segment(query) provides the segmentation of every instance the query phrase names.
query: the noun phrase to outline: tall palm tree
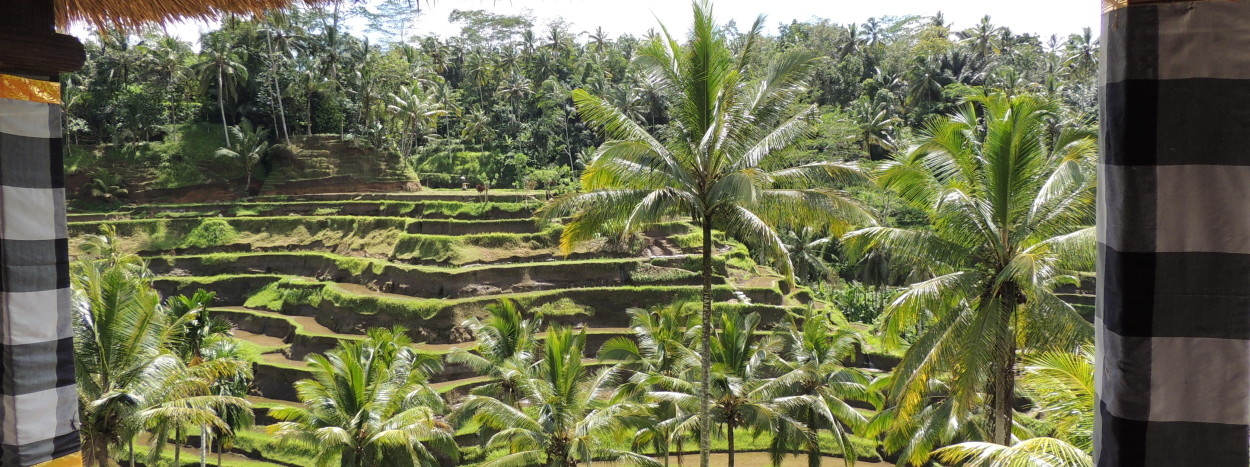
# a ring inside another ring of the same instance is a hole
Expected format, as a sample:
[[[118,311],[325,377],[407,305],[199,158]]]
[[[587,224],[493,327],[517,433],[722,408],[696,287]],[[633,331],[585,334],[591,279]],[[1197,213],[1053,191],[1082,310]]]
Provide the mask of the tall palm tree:
[[[725,312],[720,316],[723,326],[717,332],[712,342],[712,380],[710,418],[717,425],[723,425],[728,454],[728,466],[735,466],[736,432],[738,428],[751,429],[755,434],[768,433],[773,436],[773,457],[779,461],[787,447],[797,445],[807,446],[815,443],[815,434],[801,421],[790,415],[785,400],[776,400],[770,389],[767,375],[780,342],[760,339],[755,335],[761,321],[758,313],[743,314]],[[678,406],[679,418],[690,418],[689,414],[697,413],[696,408],[701,404],[700,389],[685,377],[669,377],[655,373],[650,379],[657,389],[647,395],[652,401]],[[680,419],[669,421],[686,429],[695,428]]]
[[[152,69],[160,74],[166,95],[161,97],[166,106],[167,118],[170,125],[169,132],[177,137],[178,132],[172,127],[176,122],[178,102],[186,96],[179,95],[177,91],[185,78],[188,70],[187,63],[187,57],[190,53],[189,45],[172,36],[162,35],[157,38],[150,44],[141,44],[140,47],[147,56],[146,60]]]
[[[621,361],[620,367],[635,372],[636,376],[645,376],[656,373],[677,377],[683,369],[688,368],[687,362],[699,358],[685,345],[695,339],[700,327],[699,316],[693,303],[680,301],[650,310],[640,309],[625,310],[630,316],[630,328],[633,333],[632,338],[616,337],[603,344],[599,351],[599,359]]]
[[[888,103],[861,99],[848,109],[854,117],[856,131],[853,137],[859,141],[865,156],[875,159],[889,151],[893,144],[892,134],[896,125],[902,123],[901,119],[892,115],[891,109]]]
[[[398,91],[389,95],[388,111],[397,117],[400,136],[398,147],[400,154],[404,156],[410,156],[423,136],[434,130],[439,117],[447,115],[447,111],[441,108],[439,102],[416,86],[400,86]]]
[[[793,230],[785,230],[781,232],[782,241],[790,255],[790,260],[793,266],[796,279],[808,283],[819,282],[829,278],[833,271],[827,261],[830,254],[834,249],[835,243],[830,236],[810,227],[803,227]]]
[[[208,308],[217,296],[213,293],[200,289],[190,296],[175,296],[168,299],[164,308],[170,322],[183,323],[176,330],[169,349],[190,367],[200,366],[206,360],[205,355],[212,341],[225,337],[229,337],[233,327],[231,323],[223,319],[211,316]],[[200,425],[201,467],[206,463],[206,447],[211,444],[210,431],[206,425]],[[232,363],[243,367],[237,372],[247,372],[251,367],[241,358],[235,358],[230,361],[218,358],[214,364]],[[181,426],[175,426],[176,439],[180,439]],[[241,394],[229,394],[238,397],[246,397],[246,391]],[[214,381],[214,386],[220,385]]]
[[[168,432],[158,427],[176,423],[212,426],[223,431],[230,430],[218,415],[229,408],[250,411],[250,406],[244,399],[211,395],[210,385],[219,379],[236,377],[247,368],[234,365],[204,365],[189,367],[171,351],[177,331],[186,324],[186,319],[170,321],[161,304],[159,295],[151,286],[151,274],[139,258],[132,255],[109,254],[105,256],[91,256],[73,264],[72,301],[74,309],[75,354],[84,460],[87,465],[108,466],[110,448],[120,446],[123,440],[129,440],[133,459],[133,436],[144,428],[157,428],[158,434]],[[94,245],[109,245],[115,243],[111,238],[93,240]],[[162,436],[152,450],[159,453],[165,441]],[[112,251],[106,247],[93,250],[100,252]]]
[[[1085,467],[1093,467],[1092,451],[1094,416],[1089,408],[1096,404],[1094,384],[1094,352],[1090,345],[1077,352],[1059,351],[1045,352],[1027,357],[1021,379],[1021,386],[1038,407],[1038,411],[1053,427],[1053,432],[1058,438],[1041,437],[1024,440],[1010,446],[989,443],[967,442],[945,447],[934,452],[941,461],[973,466],[1026,465],[1059,465]]]
[[[843,363],[854,354],[859,339],[857,334],[848,328],[836,327],[828,315],[809,309],[803,317],[801,324],[791,319],[781,332],[783,346],[780,357],[774,363],[782,373],[764,384],[761,390],[796,419],[801,421],[814,431],[825,429],[831,431],[847,466],[853,466],[858,454],[850,440],[850,435],[867,423],[867,419],[852,407],[848,401],[878,402],[875,393],[869,389],[869,380],[865,375],[854,369],[844,367]],[[807,450],[809,467],[819,467],[821,463],[821,448],[814,438],[805,439],[801,447]],[[775,445],[772,452],[783,453],[783,446]]]
[[[218,149],[215,153],[217,157],[227,158],[236,160],[246,172],[245,191],[250,187],[252,174],[256,166],[270,147],[268,140],[269,133],[267,129],[255,127],[249,120],[244,119],[237,125],[228,127],[228,134],[233,134],[235,138],[234,144]]]
[[[524,397],[523,388],[527,370],[538,358],[538,342],[536,335],[541,327],[542,319],[539,315],[531,319],[525,319],[514,300],[503,299],[498,302],[488,305],[486,309],[490,316],[484,322],[476,318],[467,319],[462,325],[473,333],[477,341],[472,349],[454,349],[445,357],[448,363],[466,365],[482,375],[491,377],[492,381],[473,389],[471,393],[489,396],[513,405]]]
[[[224,451],[230,449],[239,430],[252,427],[255,421],[253,412],[249,410],[238,410],[232,407],[228,407],[219,414],[226,425],[230,427],[230,431],[211,430],[210,434],[217,440],[217,466],[222,467],[222,455]],[[203,350],[202,355],[204,361],[217,362],[215,361],[240,362],[249,367],[240,340],[232,338],[217,338]],[[220,396],[247,397],[253,379],[249,377],[237,377],[235,378],[223,378],[216,381],[212,384],[212,393]]]
[[[287,12],[283,10],[269,11],[260,25],[260,30],[265,36],[267,53],[266,58],[274,94],[274,101],[280,121],[275,126],[285,142],[289,144],[290,140],[287,124],[283,99],[284,94],[279,78],[284,65],[293,58],[296,51],[303,49],[306,42],[303,34]]]
[[[561,246],[565,252],[609,227],[627,232],[676,216],[690,215],[701,228],[703,265],[702,357],[701,464],[706,467],[710,443],[710,349],[712,314],[712,228],[717,227],[757,248],[775,261],[787,276],[791,270],[786,250],[773,227],[789,223],[830,224],[836,233],[855,221],[866,221],[870,218],[859,205],[831,188],[810,189],[793,188],[815,179],[854,180],[862,174],[852,165],[828,162],[786,167],[776,153],[805,134],[816,107],[810,106],[792,114],[806,88],[803,78],[815,63],[815,56],[798,52],[779,54],[773,64],[750,77],[763,19],[758,20],[746,36],[743,49],[736,57],[728,46],[723,31],[715,24],[709,4],[695,4],[690,46],[683,46],[668,32],[640,51],[640,62],[666,90],[675,94],[672,131],[660,131],[658,137],[603,99],[577,89],[572,96],[584,120],[603,132],[608,141],[596,150],[582,176],[583,193],[558,198],[543,211],[547,217],[575,215],[562,233]]]
[[[298,92],[297,97],[304,102],[305,125],[306,135],[311,136],[314,130],[314,126],[312,110],[313,99],[315,94],[332,90],[338,85],[336,81],[327,80],[314,68],[320,66],[319,61],[315,60],[296,75],[296,85],[294,91]]]
[[[493,140],[495,133],[491,126],[492,122],[490,115],[480,108],[475,108],[468,113],[462,121],[463,127],[461,133],[461,137],[478,144],[479,149],[483,149]]]
[[[492,397],[476,395],[467,396],[450,418],[458,424],[473,422],[494,432],[485,443],[488,450],[507,449],[508,454],[484,463],[483,467],[535,466],[570,467],[600,459],[621,460],[644,466],[658,465],[655,461],[641,454],[612,448],[610,440],[624,436],[628,427],[645,415],[645,409],[639,405],[609,397],[617,379],[617,369],[606,368],[596,373],[591,372],[582,361],[586,334],[553,325],[547,333],[543,349],[543,359],[531,368],[525,387],[527,395],[520,408]]]
[[[1097,72],[1099,40],[1093,37],[1091,28],[1085,27],[1080,34],[1071,34],[1064,44],[1065,61],[1072,71],[1081,77],[1090,76]]]
[[[222,36],[217,40],[209,41],[208,47],[201,53],[203,59],[192,67],[197,71],[201,85],[201,92],[206,91],[215,81],[220,114],[225,135],[225,143],[228,148],[231,144],[225,108],[226,100],[232,100],[237,97],[237,90],[248,78],[248,70],[246,66],[247,55],[246,50],[235,47]]]
[[[957,416],[969,415],[980,393],[989,394],[994,443],[1011,445],[1016,366],[1019,349],[1072,348],[1091,333],[1091,326],[1052,292],[1057,283],[1075,280],[1072,272],[1092,266],[1095,250],[1093,224],[1095,139],[1088,132],[1065,130],[1052,140],[1047,131],[1051,108],[1029,95],[1008,98],[999,94],[973,99],[952,116],[931,121],[919,146],[884,165],[879,180],[909,203],[929,214],[931,229],[873,227],[851,233],[845,238],[852,252],[885,251],[896,263],[929,277],[904,289],[884,311],[885,344],[897,347],[903,333],[917,332],[898,369],[891,397],[899,404],[901,420],[921,410],[929,381],[949,371],[952,398],[957,399]]]
[[[599,359],[619,361],[617,367],[632,373],[627,382],[617,387],[618,395],[622,397],[637,396],[650,403],[649,415],[651,419],[634,437],[635,448],[651,447],[664,458],[664,466],[669,465],[669,455],[675,444],[679,449],[684,438],[697,423],[694,411],[668,400],[647,399],[648,393],[660,382],[668,378],[683,378],[698,364],[699,356],[687,344],[696,340],[700,327],[697,303],[680,301],[648,310],[629,308],[633,338],[616,337],[601,345]]]
[[[323,355],[313,354],[306,358],[314,377],[296,382],[296,390],[303,407],[280,407],[269,412],[281,422],[269,426],[269,432],[287,440],[317,447],[316,465],[328,465],[332,458],[339,457],[341,467],[358,467],[376,465],[438,465],[438,458],[456,460],[458,453],[451,428],[443,419],[444,403],[440,395],[427,384],[429,375],[442,369],[438,358],[416,352],[402,327],[397,326],[391,329],[371,328],[365,341],[351,342],[341,341],[338,348]]]

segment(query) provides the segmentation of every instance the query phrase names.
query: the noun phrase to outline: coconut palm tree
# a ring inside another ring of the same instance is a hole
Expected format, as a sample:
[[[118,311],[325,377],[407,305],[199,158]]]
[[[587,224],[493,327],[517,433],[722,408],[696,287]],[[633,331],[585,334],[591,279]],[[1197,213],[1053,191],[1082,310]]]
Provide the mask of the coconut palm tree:
[[[277,107],[280,122],[278,129],[284,141],[289,144],[290,138],[287,123],[283,98],[286,94],[280,84],[279,77],[285,65],[293,59],[297,53],[306,50],[309,42],[306,33],[292,17],[292,13],[283,10],[269,11],[260,26],[260,30],[266,37],[267,57],[274,95],[274,101]]]
[[[190,296],[175,296],[166,301],[165,311],[170,321],[183,323],[180,329],[176,329],[170,351],[171,350],[190,365],[195,365],[204,359],[203,353],[213,339],[229,336],[233,328],[231,323],[221,318],[211,316],[208,308],[216,298],[216,294],[200,289]]]
[[[845,236],[850,252],[886,251],[897,264],[928,276],[904,289],[884,311],[885,344],[898,347],[904,333],[915,333],[898,369],[891,396],[900,410],[899,419],[906,419],[923,408],[929,381],[947,373],[956,416],[969,416],[980,393],[987,394],[994,442],[1010,446],[1017,360],[1020,349],[1071,349],[1091,334],[1091,326],[1052,292],[1057,284],[1075,280],[1074,271],[1091,267],[1095,251],[1093,224],[1095,139],[1088,132],[1065,130],[1052,140],[1047,131],[1051,108],[1030,95],[1009,98],[998,94],[972,99],[954,115],[930,122],[917,148],[899,155],[883,166],[879,181],[906,201],[930,214],[931,229],[870,227]]]
[[[1026,357],[1024,361],[1024,370],[1021,376],[1021,386],[1024,393],[1036,404],[1039,413],[1054,427],[1053,434],[1086,451],[1093,451],[1094,415],[1087,407],[1096,407],[1096,397],[1094,383],[1094,351],[1089,345],[1077,352],[1057,351],[1044,352]]]
[[[199,77],[201,85],[201,92],[205,92],[215,81],[220,114],[225,136],[225,143],[227,147],[231,146],[229,131],[224,128],[228,125],[225,108],[226,101],[236,99],[238,88],[247,81],[249,73],[246,65],[247,55],[246,50],[233,46],[224,36],[208,42],[207,46],[202,53],[203,59],[193,66]]]
[[[844,163],[824,162],[790,167],[777,156],[778,151],[808,133],[808,120],[816,114],[814,105],[794,111],[806,89],[803,78],[816,62],[813,55],[797,52],[779,54],[771,65],[761,70],[751,70],[763,21],[758,19],[744,39],[744,49],[735,56],[728,46],[723,30],[715,24],[709,4],[694,4],[694,23],[689,45],[683,46],[668,32],[639,51],[639,62],[667,92],[675,93],[672,128],[651,133],[607,101],[580,89],[573,92],[573,99],[584,120],[604,133],[607,141],[595,151],[582,176],[582,193],[557,198],[542,211],[547,218],[574,215],[562,233],[561,248],[570,253],[576,244],[609,229],[627,233],[674,216],[691,216],[701,229],[703,264],[703,323],[712,324],[712,229],[716,227],[746,242],[774,260],[784,274],[791,275],[788,255],[774,228],[789,223],[828,225],[836,232],[845,230],[853,222],[870,220],[860,205],[827,186],[817,189],[795,188],[817,179],[847,181],[862,177],[857,167]],[[701,327],[703,413],[700,447],[703,467],[710,449],[710,345],[712,325]]]
[[[898,117],[892,116],[890,106],[885,102],[877,102],[860,99],[850,109],[857,130],[853,136],[859,142],[864,155],[874,159],[888,152],[894,143],[892,135],[895,127],[902,122]]]
[[[633,374],[617,390],[620,396],[649,402],[649,421],[634,437],[634,447],[640,449],[649,446],[664,458],[664,465],[668,466],[671,449],[676,445],[679,451],[685,436],[695,431],[697,406],[691,410],[669,401],[652,399],[647,396],[657,383],[667,378],[682,378],[698,365],[699,357],[687,344],[696,340],[700,330],[699,315],[696,302],[680,301],[649,310],[630,308],[632,338],[616,337],[601,345],[599,359],[619,361],[617,367]]]
[[[829,278],[833,271],[827,261],[833,251],[836,244],[830,236],[810,227],[802,227],[792,230],[788,229],[780,232],[782,241],[790,255],[790,260],[794,268],[794,276],[803,283],[818,283]]]
[[[479,149],[483,149],[493,140],[495,133],[491,126],[492,122],[490,115],[480,108],[475,108],[468,113],[462,121],[463,127],[461,133],[461,137],[472,142],[477,143]]]
[[[247,175],[244,188],[245,192],[250,186],[253,171],[270,147],[268,140],[269,133],[267,129],[256,127],[247,119],[243,119],[239,124],[227,128],[229,134],[233,134],[235,144],[220,148],[214,153],[217,157],[233,159],[241,165]]]
[[[898,458],[898,465],[922,466],[929,462],[932,454],[936,448],[968,440],[986,439],[991,436],[984,423],[972,416],[959,414],[972,413],[979,417],[985,412],[984,395],[980,394],[970,402],[970,407],[959,407],[962,401],[951,397],[951,386],[945,381],[937,379],[928,381],[928,387],[920,396],[925,402],[922,409],[906,415],[898,405],[885,406],[885,401],[878,401],[874,406],[878,411],[863,428],[859,435],[880,441],[880,448]],[[879,376],[870,383],[869,389],[881,393],[889,391],[899,374]]]
[[[269,427],[269,432],[288,441],[315,447],[318,453],[315,463],[324,466],[337,456],[342,467],[358,467],[374,465],[438,465],[439,459],[458,459],[458,451],[451,428],[443,419],[444,403],[440,395],[427,384],[429,375],[441,370],[441,362],[437,357],[416,352],[402,326],[389,329],[377,328],[369,330],[366,340],[355,342],[341,341],[338,348],[323,355],[314,353],[306,358],[314,377],[296,382],[296,388],[302,407],[282,407],[271,410],[269,414],[282,421]]]
[[[605,342],[599,351],[599,359],[621,361],[620,367],[643,377],[656,373],[675,376],[689,367],[688,363],[697,360],[698,356],[686,345],[695,340],[700,327],[696,304],[684,301],[678,301],[672,304],[658,307],[651,310],[629,309],[625,312],[630,315],[630,327],[633,337],[617,337]]]
[[[716,425],[723,425],[728,454],[728,466],[735,466],[736,434],[738,428],[750,429],[756,435],[767,433],[772,434],[774,459],[779,460],[789,446],[801,445],[805,446],[815,443],[815,434],[801,421],[791,416],[785,401],[775,400],[767,373],[781,342],[773,340],[760,340],[756,335],[761,320],[758,313],[745,314],[725,312],[720,317],[723,324],[712,341],[712,380],[710,418]],[[666,421],[686,431],[703,428],[690,425],[689,419],[702,420],[693,416],[701,404],[701,390],[684,375],[676,377],[654,374],[649,380],[656,389],[647,395],[651,401],[678,406],[678,419]]]
[[[240,376],[247,366],[215,365],[186,366],[178,356],[170,352],[177,330],[187,323],[183,320],[170,321],[164,311],[158,294],[151,286],[151,274],[137,257],[130,254],[104,257],[88,257],[74,264],[72,278],[72,303],[74,308],[75,354],[84,460],[87,465],[108,465],[110,448],[120,446],[123,440],[129,440],[133,460],[133,436],[141,430],[157,428],[158,433],[168,432],[158,428],[173,423],[205,425],[224,431],[230,430],[218,415],[229,408],[250,411],[250,404],[241,398],[211,395],[210,386],[216,380]],[[165,441],[161,438],[152,450],[158,454]],[[96,242],[110,245],[112,239]]]
[[[183,323],[175,330],[169,349],[189,366],[194,367],[204,363],[210,343],[223,337],[229,337],[233,328],[232,323],[210,315],[209,307],[215,299],[215,294],[200,289],[190,296],[174,296],[167,300],[164,309],[170,322]],[[206,447],[211,444],[208,426],[200,425],[201,467],[206,463]],[[232,363],[241,367],[235,371],[241,373],[250,371],[250,365],[242,358],[235,358],[229,361],[224,358],[216,358],[214,364]],[[181,440],[182,426],[175,426],[175,440]],[[243,397],[247,395],[245,391],[240,394],[222,394],[214,390],[215,394]],[[211,382],[214,387],[220,386],[220,382]],[[234,379],[247,381],[241,377]]]
[[[1090,408],[1096,404],[1094,384],[1094,351],[1089,345],[1077,352],[1055,351],[1041,353],[1027,357],[1021,379],[1021,387],[1038,408],[1037,413],[1047,421],[1057,438],[1042,437],[1023,440],[1011,446],[979,442],[965,442],[934,451],[934,455],[943,462],[974,466],[1035,465],[1093,466],[1092,455],[1094,416]]]
[[[389,94],[388,111],[397,117],[398,130],[400,137],[398,144],[398,149],[401,155],[410,156],[421,140],[422,136],[434,130],[439,117],[447,115],[447,111],[442,108],[436,99],[428,95],[417,86],[400,86],[398,93]]]
[[[228,407],[223,412],[219,414],[223,421],[230,427],[230,431],[211,430],[211,433],[217,441],[217,466],[222,467],[222,455],[224,451],[231,449],[236,435],[240,430],[252,427],[255,421],[253,412],[249,410],[238,410],[232,407]],[[238,362],[248,365],[240,340],[232,338],[217,338],[203,350],[202,355],[203,360],[213,362],[222,360]],[[212,384],[212,393],[221,396],[231,396],[243,398],[248,395],[252,379],[248,377],[221,378]]]
[[[451,419],[459,425],[472,422],[493,432],[485,442],[487,450],[506,449],[508,454],[481,464],[486,467],[535,466],[570,467],[599,460],[625,461],[638,465],[650,466],[659,465],[653,460],[638,453],[611,448],[611,440],[625,436],[628,427],[638,425],[646,411],[641,405],[611,397],[617,378],[617,369],[606,368],[596,373],[585,367],[582,360],[586,334],[553,325],[548,331],[543,348],[544,358],[531,368],[526,385],[527,396],[518,407],[492,397],[476,395],[467,396],[452,414]]]
[[[528,369],[538,358],[538,342],[536,335],[541,327],[542,317],[538,315],[531,319],[524,318],[515,301],[508,299],[503,299],[498,302],[488,305],[486,309],[490,316],[484,322],[476,318],[467,319],[462,325],[471,331],[477,340],[475,347],[468,349],[454,348],[446,357],[448,363],[466,365],[482,375],[491,377],[492,381],[472,389],[473,394],[489,396],[514,405],[524,396],[522,388]]]
[[[944,463],[973,467],[1030,466],[1094,467],[1094,462],[1090,454],[1070,444],[1056,438],[1031,438],[1017,443],[1011,446],[1004,446],[996,443],[968,442],[946,447],[935,451],[935,455]]]
[[[799,324],[792,318],[780,332],[784,346],[775,364],[781,374],[767,382],[760,388],[777,404],[785,408],[795,419],[800,420],[811,430],[827,429],[831,432],[847,466],[853,465],[858,455],[850,440],[850,435],[867,423],[867,419],[850,405],[848,401],[879,402],[879,396],[869,389],[869,379],[856,369],[845,368],[842,364],[854,355],[859,338],[855,332],[847,328],[835,326],[828,315],[809,309]],[[801,447],[807,450],[809,467],[819,467],[821,463],[820,443],[806,442]],[[774,445],[772,452],[782,453],[784,446]]]

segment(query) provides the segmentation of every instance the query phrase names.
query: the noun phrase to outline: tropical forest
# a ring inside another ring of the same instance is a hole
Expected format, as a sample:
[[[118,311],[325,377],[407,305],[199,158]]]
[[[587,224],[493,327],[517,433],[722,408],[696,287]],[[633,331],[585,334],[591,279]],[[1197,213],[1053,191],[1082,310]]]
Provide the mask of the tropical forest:
[[[1050,36],[1016,33],[988,17],[957,28],[942,15],[883,16],[849,24],[825,20],[739,23],[721,19],[713,2],[696,1],[689,22],[657,17],[647,32],[613,31],[610,17],[594,30],[467,2],[445,18],[460,34],[437,36],[409,26],[422,6],[403,0],[298,4],[257,16],[225,15],[192,41],[159,27],[91,29],[83,70],[61,76],[75,359],[84,462],[92,466],[458,466],[1092,466],[1098,38],[1091,32]]]

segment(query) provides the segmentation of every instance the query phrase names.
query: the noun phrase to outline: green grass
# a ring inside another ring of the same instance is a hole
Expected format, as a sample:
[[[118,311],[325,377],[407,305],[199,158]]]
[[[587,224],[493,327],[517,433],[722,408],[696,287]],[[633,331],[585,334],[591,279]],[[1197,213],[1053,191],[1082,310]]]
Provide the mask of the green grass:
[[[266,427],[256,427],[250,430],[240,431],[236,436],[235,443],[236,449],[263,453],[265,458],[286,464],[311,466],[319,451],[318,447],[305,445],[280,439],[264,431]],[[332,461],[331,465],[338,464]]]
[[[641,301],[692,300],[698,297],[702,289],[698,286],[654,286],[594,287],[571,289],[558,289],[488,296],[451,299],[432,299],[358,294],[344,290],[333,283],[319,282],[293,278],[285,278],[269,284],[251,296],[245,303],[245,307],[279,311],[300,305],[318,308],[328,304],[334,308],[364,315],[387,315],[403,320],[415,319],[428,320],[440,315],[452,320],[454,310],[467,311],[479,309],[502,298],[514,299],[525,309],[535,309],[553,303],[551,310],[566,314],[571,313],[593,315],[595,311],[618,309],[641,305]],[[720,303],[716,306],[751,311],[776,311],[779,307],[756,304],[750,305]],[[726,285],[714,286],[714,293],[721,301],[732,297],[732,288]],[[755,293],[770,293],[771,289],[743,289]]]
[[[460,235],[405,234],[399,235],[391,255],[397,259],[421,259],[450,264],[467,264],[481,261],[485,259],[513,252],[543,250],[552,250],[558,245],[562,227],[557,225],[551,225],[536,233],[525,234],[509,233],[495,233]]]
[[[237,344],[241,357],[245,360],[253,362],[261,361],[261,355],[275,352],[283,350],[289,347],[289,345],[271,346],[266,346],[238,338],[232,338]]]
[[[542,313],[545,316],[569,316],[584,315],[588,316],[594,314],[594,310],[587,306],[578,303],[569,298],[565,297],[552,302],[546,303],[530,310],[531,313],[536,314]]]
[[[590,265],[600,265],[608,267],[639,265],[631,274],[632,279],[640,283],[651,283],[697,276],[701,264],[698,257],[693,256],[670,258],[600,258],[548,261],[540,261],[499,264],[482,264],[464,267],[453,267],[414,265],[378,259],[341,255],[333,253],[313,251],[299,252],[215,253],[197,255],[165,255],[146,257],[149,262],[163,262],[170,266],[176,266],[181,262],[197,261],[203,265],[226,265],[249,259],[277,261],[286,258],[295,258],[307,262],[322,262],[357,276],[367,271],[376,274],[386,274],[388,269],[393,269],[395,273],[418,273],[440,275],[466,274],[486,270],[502,270],[520,268],[557,268]],[[714,262],[713,274],[719,274],[723,267],[718,268]]]

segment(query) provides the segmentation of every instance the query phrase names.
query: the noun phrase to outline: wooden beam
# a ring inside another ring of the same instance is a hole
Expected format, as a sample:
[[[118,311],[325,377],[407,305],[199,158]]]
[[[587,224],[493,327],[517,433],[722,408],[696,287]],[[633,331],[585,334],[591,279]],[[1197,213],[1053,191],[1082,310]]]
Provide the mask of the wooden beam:
[[[52,78],[64,72],[78,71],[86,60],[83,46],[75,37],[56,33],[53,0],[3,0],[0,4],[0,73],[26,74]]]
[[[75,37],[56,33],[40,35],[16,33],[0,30],[0,72],[9,73],[53,77],[65,72],[74,72],[81,68],[85,61],[85,52],[83,46]]]

